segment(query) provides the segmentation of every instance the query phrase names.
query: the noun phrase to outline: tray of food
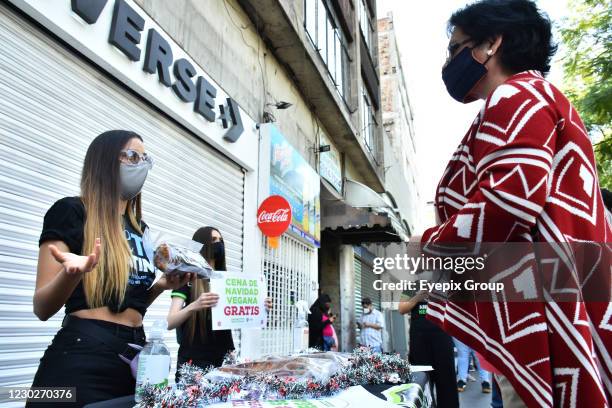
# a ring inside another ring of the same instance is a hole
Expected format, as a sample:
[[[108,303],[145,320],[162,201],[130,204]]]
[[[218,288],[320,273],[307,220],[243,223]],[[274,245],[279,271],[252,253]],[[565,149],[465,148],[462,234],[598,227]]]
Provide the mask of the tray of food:
[[[339,371],[345,366],[349,364],[349,358],[350,354],[346,353],[322,352],[314,352],[291,356],[275,357],[267,357],[260,360],[227,365],[221,367],[208,373],[207,378],[212,379],[220,377],[237,376],[241,377],[248,376],[268,375],[283,378],[301,379],[302,378],[327,378]]]

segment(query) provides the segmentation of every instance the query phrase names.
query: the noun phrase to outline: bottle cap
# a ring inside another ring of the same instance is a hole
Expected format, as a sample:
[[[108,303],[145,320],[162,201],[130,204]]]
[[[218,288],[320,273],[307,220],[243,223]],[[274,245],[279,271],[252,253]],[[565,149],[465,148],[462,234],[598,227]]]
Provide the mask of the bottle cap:
[[[152,339],[161,339],[163,338],[163,334],[167,329],[167,322],[164,320],[158,319],[160,320],[155,320],[151,329],[149,336]]]

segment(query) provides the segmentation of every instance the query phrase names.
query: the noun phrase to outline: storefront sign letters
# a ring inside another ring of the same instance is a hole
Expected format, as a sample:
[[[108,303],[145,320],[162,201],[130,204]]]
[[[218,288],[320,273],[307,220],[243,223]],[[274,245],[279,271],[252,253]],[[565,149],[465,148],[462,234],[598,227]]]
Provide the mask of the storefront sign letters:
[[[146,34],[146,42],[142,39],[146,20],[124,0],[115,0],[108,41],[132,61],[140,61],[143,57],[142,46],[144,41],[144,58],[143,70],[150,74],[157,75],[159,82],[165,86],[171,88],[176,96],[185,103],[193,103],[193,110],[209,122],[214,122],[217,117],[216,108],[222,127],[228,130],[223,137],[228,142],[237,142],[244,130],[243,123],[237,103],[231,98],[227,98],[224,104],[215,106],[217,90],[203,75],[197,75],[197,70],[189,60],[185,58],[174,60],[172,47],[166,39],[154,28],[150,28]],[[95,24],[107,1],[103,0],[73,0],[71,4],[73,11],[89,24]]]

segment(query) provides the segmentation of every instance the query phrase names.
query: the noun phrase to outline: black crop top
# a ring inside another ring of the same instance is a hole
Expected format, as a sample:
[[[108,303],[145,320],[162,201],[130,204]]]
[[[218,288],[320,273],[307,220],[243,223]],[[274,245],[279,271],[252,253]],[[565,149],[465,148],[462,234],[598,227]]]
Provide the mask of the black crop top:
[[[145,242],[141,234],[134,229],[128,219],[124,215],[124,232],[132,253],[132,267],[128,281],[125,298],[123,304],[119,305],[118,299],[108,299],[105,303],[113,313],[121,312],[129,308],[134,308],[144,317],[148,304],[148,290],[155,278],[155,269],[153,261],[153,249],[150,243]],[[84,237],[85,211],[84,205],[79,197],[66,197],[57,201],[47,212],[44,218],[43,228],[39,242],[40,247],[45,241],[56,240],[63,241],[72,253],[81,255]],[[67,314],[84,309],[88,309],[82,281],[77,285],[65,304],[65,313]],[[145,223],[141,221],[141,228],[144,232],[147,227]]]

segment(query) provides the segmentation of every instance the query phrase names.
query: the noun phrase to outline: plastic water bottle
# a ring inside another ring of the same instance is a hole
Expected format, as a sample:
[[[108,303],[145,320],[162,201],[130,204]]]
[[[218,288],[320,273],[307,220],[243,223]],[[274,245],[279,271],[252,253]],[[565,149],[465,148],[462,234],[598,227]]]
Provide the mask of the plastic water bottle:
[[[297,318],[294,323],[293,332],[293,353],[299,353],[304,351],[308,348],[309,340],[309,327],[306,315],[310,313],[307,303],[303,300],[298,300],[295,305],[298,313]]]
[[[161,388],[168,386],[168,378],[170,371],[171,359],[169,350],[163,341],[163,335],[167,328],[167,323],[163,320],[156,320],[149,334],[149,340],[139,355],[136,384],[135,401],[138,403],[141,399],[141,389],[144,384],[152,384]]]

